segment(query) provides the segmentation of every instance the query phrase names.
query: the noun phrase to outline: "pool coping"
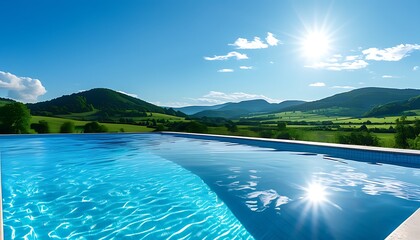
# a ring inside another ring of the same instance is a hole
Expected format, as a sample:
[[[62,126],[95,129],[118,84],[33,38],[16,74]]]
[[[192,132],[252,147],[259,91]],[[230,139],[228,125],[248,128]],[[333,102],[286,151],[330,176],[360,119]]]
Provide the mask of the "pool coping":
[[[362,150],[378,152],[395,153],[414,155],[420,155],[420,150],[407,149],[391,148],[378,147],[357,145],[344,144],[332,143],[316,142],[296,140],[274,139],[267,138],[247,137],[244,136],[226,135],[209,134],[197,133],[173,132],[169,131],[163,131],[159,134],[179,135],[183,135],[188,136],[188,135],[197,136],[202,136],[215,137],[229,139],[238,139],[258,141],[273,142],[293,144],[307,145],[311,146],[328,147],[345,149],[356,150]]]
[[[420,223],[420,208],[419,208],[391,233],[385,240],[409,239],[417,239],[420,235],[420,228],[418,227]]]

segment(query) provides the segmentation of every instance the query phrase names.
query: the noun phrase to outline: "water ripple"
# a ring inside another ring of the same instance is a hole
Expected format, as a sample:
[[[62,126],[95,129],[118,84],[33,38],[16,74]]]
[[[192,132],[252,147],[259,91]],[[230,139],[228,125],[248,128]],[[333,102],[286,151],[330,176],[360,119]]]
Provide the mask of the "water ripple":
[[[37,239],[56,238],[83,239],[87,238],[102,239],[120,239],[124,238],[139,239],[184,239],[197,238],[206,239],[229,238],[253,239],[250,235],[219,198],[207,186],[200,178],[172,162],[143,150],[145,146],[140,144],[135,147],[120,139],[117,143],[111,140],[103,142],[98,140],[86,141],[81,145],[79,140],[59,138],[53,140],[45,138],[34,141],[7,142],[10,150],[3,155],[3,186],[5,239]],[[28,147],[23,148],[15,146],[23,144]],[[77,146],[77,151],[70,150],[73,146]]]

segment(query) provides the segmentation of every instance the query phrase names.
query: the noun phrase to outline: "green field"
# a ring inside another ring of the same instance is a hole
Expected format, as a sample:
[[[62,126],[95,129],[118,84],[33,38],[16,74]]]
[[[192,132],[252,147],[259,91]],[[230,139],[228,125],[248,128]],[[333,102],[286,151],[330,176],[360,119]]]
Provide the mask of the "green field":
[[[361,123],[359,124],[369,121],[375,123],[381,124],[383,123],[394,124],[397,118],[400,118],[400,116],[385,117],[379,118],[374,117],[364,118],[356,118],[343,116],[337,117],[339,116],[329,116],[315,113],[307,112],[296,111],[294,112],[286,112],[271,114],[267,114],[255,116],[245,118],[243,119],[250,120],[257,120],[261,119],[261,123],[272,121],[292,121],[301,122],[299,121],[314,122],[331,121],[334,123],[352,123],[350,124]],[[408,116],[407,120],[413,121],[412,120],[420,119],[420,116]]]
[[[89,123],[89,121],[85,121],[75,120],[60,118],[40,116],[32,116],[31,121],[31,123],[37,123],[41,120],[47,121],[49,125],[50,131],[52,133],[59,133],[61,125],[65,122],[73,122],[78,133],[82,132],[83,126],[87,123]],[[126,124],[103,123],[100,124],[107,126],[109,132],[121,132],[122,129],[125,132],[150,132],[154,130],[153,128],[149,128],[145,126],[141,126]]]

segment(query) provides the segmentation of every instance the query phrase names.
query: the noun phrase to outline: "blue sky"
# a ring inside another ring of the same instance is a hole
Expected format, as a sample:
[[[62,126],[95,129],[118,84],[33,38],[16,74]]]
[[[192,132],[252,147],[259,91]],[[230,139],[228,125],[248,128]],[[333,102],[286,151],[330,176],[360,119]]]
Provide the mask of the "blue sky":
[[[399,1],[384,0],[326,1],[206,0],[200,1],[188,0],[96,1],[46,1],[0,1],[0,30],[0,96],[12,98],[26,102],[42,101],[79,91],[99,87],[105,87],[135,95],[144,100],[166,106],[206,105],[257,98],[278,101],[290,99],[314,100],[351,89],[371,86],[403,88],[420,88],[420,33],[418,25],[420,21],[420,2],[415,0]]]

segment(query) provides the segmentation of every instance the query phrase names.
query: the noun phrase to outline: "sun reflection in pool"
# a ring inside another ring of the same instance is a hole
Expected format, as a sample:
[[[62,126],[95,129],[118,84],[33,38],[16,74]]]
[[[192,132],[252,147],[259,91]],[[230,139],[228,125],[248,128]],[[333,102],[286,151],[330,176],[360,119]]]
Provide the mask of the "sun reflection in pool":
[[[306,192],[306,194],[304,198],[313,203],[319,203],[327,201],[327,196],[326,187],[318,183],[311,183],[305,188],[304,189]]]

